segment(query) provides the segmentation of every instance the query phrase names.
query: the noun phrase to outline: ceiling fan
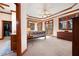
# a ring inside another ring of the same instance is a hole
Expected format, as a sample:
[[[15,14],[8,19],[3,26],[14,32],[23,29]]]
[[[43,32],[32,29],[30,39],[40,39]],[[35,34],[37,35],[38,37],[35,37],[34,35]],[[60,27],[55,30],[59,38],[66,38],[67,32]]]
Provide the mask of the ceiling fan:
[[[2,3],[0,3],[0,8],[5,9],[5,7],[9,7],[9,5]]]
[[[49,11],[48,6],[47,8],[47,4],[43,4],[43,9],[42,7],[43,11],[42,9],[40,16],[41,14],[42,18],[52,15]]]

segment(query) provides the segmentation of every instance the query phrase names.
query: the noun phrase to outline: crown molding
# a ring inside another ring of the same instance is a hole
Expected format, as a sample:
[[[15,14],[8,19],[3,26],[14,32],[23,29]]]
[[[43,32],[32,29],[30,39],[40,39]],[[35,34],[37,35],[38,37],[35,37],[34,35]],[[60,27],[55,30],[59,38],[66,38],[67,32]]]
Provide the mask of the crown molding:
[[[35,17],[33,16],[27,15],[29,19],[30,18],[39,19],[45,19],[43,18]]]
[[[45,17],[46,18],[59,14],[66,11],[71,9],[77,5],[79,3],[74,3],[73,5],[65,9],[53,14],[49,16]]]
[[[53,18],[57,17],[68,14],[76,11],[79,11],[79,9],[76,9],[71,11],[58,15],[51,18]],[[71,13],[70,15],[72,15]],[[77,13],[78,13],[79,12],[77,12]]]
[[[44,18],[34,17],[35,16],[26,15],[32,18],[43,19],[50,18],[48,17],[54,16],[61,13],[71,9],[77,5],[79,3],[74,3],[73,5],[65,9],[53,14]]]

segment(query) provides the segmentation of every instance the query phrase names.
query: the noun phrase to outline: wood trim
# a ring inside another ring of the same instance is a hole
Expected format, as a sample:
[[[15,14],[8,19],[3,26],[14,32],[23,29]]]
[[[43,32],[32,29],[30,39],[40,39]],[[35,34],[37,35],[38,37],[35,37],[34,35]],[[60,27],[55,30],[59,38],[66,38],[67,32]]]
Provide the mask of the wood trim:
[[[15,12],[16,14],[16,11],[12,10],[11,11],[11,12]]]
[[[8,4],[0,3],[0,4],[4,6],[9,7],[9,5]]]
[[[13,13],[3,12],[5,11],[0,11],[0,13],[2,13],[10,15]]]

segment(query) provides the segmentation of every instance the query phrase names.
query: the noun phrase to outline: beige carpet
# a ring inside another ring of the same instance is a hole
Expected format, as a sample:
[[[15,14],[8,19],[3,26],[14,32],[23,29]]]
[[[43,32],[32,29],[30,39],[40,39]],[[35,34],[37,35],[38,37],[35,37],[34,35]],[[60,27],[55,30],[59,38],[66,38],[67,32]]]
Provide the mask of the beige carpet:
[[[28,43],[28,49],[26,53],[25,52],[24,56],[71,56],[72,54],[72,42],[71,41],[67,41],[59,39],[55,37],[50,37],[48,35],[46,41],[44,38],[40,38],[36,39],[33,40]]]
[[[10,37],[6,37],[2,40],[0,40],[0,56],[4,56],[7,55],[7,56],[11,54],[12,55],[17,55],[11,51],[10,44]]]
[[[34,39],[28,42],[28,49],[24,55],[22,56],[71,56],[72,54],[72,42],[71,41],[67,41],[59,39],[55,37],[51,37],[47,36],[46,41],[45,38],[42,38]],[[9,52],[9,53],[4,56],[16,56],[16,54],[12,52]],[[1,41],[0,43],[1,45]],[[9,43],[8,42],[8,44],[9,44]],[[8,46],[9,48],[9,45]],[[0,48],[1,48],[1,47],[0,46]]]

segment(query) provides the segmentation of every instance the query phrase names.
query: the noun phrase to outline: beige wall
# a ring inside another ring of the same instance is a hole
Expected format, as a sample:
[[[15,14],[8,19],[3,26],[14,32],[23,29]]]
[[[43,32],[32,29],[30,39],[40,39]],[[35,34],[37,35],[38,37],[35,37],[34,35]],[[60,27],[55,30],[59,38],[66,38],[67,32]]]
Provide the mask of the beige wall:
[[[2,21],[11,21],[11,15],[6,14],[2,13],[0,13],[0,38],[2,38]]]
[[[37,23],[33,23],[35,24],[35,30],[33,31],[38,31]]]
[[[26,8],[27,5],[23,3],[21,5],[21,53],[23,53],[27,48],[27,30],[26,32],[27,26],[27,22],[26,18],[28,17],[26,17],[27,11],[27,6]]]
[[[14,12],[12,12],[12,17],[11,15],[12,19],[12,34],[15,34],[16,36],[16,13]]]
[[[57,36],[58,26],[58,18],[54,18],[53,21],[53,36]]]

